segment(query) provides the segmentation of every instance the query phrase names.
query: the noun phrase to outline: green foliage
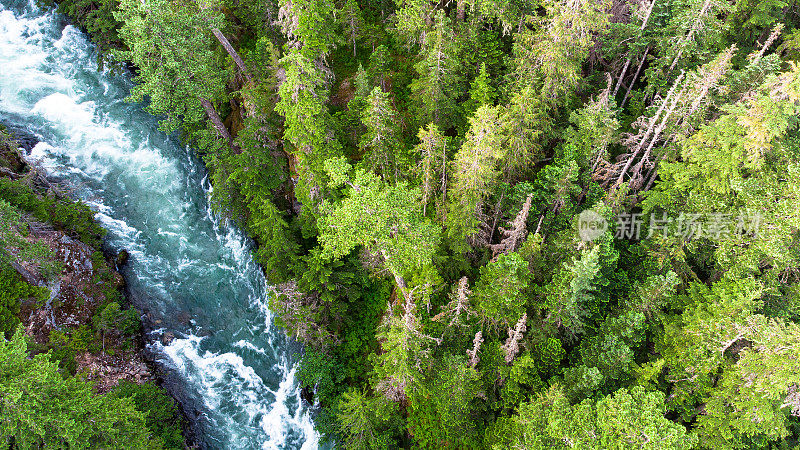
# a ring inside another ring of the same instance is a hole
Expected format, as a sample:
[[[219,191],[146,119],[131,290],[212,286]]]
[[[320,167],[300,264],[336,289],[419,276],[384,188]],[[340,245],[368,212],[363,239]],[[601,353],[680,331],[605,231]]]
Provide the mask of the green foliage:
[[[800,316],[800,178],[798,129],[800,108],[800,15],[785,0],[686,0],[622,5],[586,1],[454,0],[449,2],[328,0],[181,2],[173,0],[64,0],[61,8],[139,69],[132,100],[151,99],[150,109],[198,149],[209,167],[216,210],[241,225],[258,243],[257,256],[277,294],[269,297],[277,322],[307,345],[298,378],[320,399],[319,430],[342,445],[354,448],[786,448],[798,442],[796,367],[796,322]],[[60,199],[38,196],[23,180],[0,179],[0,197],[17,209],[99,242],[89,212]],[[100,333],[87,327],[51,336],[53,351],[69,371],[77,351],[100,351]],[[708,232],[717,216],[734,225],[739,216],[759,219],[757,231],[686,236],[684,224],[699,216],[697,226]],[[579,214],[590,208],[609,222],[609,230],[587,243],[575,232]],[[644,221],[639,238],[629,241],[613,222],[634,213]],[[97,317],[106,331],[117,326],[116,299],[110,294]],[[650,214],[670,219],[663,234],[649,225]],[[8,298],[5,316],[13,316],[18,298]],[[15,221],[6,240],[25,235]],[[238,50],[247,71],[230,63]],[[220,43],[222,31],[234,51]]]
[[[478,310],[484,320],[494,325],[503,328],[511,327],[523,314],[526,308],[526,292],[529,282],[528,264],[516,253],[502,254],[494,261],[481,268],[481,274],[475,286],[474,291]]]
[[[35,287],[25,282],[9,264],[0,261],[0,337],[4,334],[8,337],[12,334],[19,322],[18,316],[20,311],[21,300],[34,299],[38,302],[44,302],[49,295],[48,289],[41,287]]]
[[[283,32],[290,41],[298,41],[302,55],[307,58],[312,60],[326,55],[336,43],[337,38],[334,33],[335,15],[336,10],[333,0],[280,0],[279,3],[283,12],[280,23]]]
[[[46,348],[51,352],[52,360],[56,361],[65,374],[76,375],[77,367],[76,357],[80,354],[88,351],[95,354],[100,353],[103,349],[103,340],[93,329],[86,325],[82,325],[69,331],[54,330],[50,332],[49,341]]]
[[[115,302],[111,302],[99,313],[97,326],[102,332],[112,331],[116,331],[124,335],[130,336],[138,334],[141,329],[138,313],[132,308],[121,310],[120,305]]]
[[[12,180],[5,178],[0,178],[0,198],[15,208],[33,215],[37,220],[51,224],[56,228],[74,236],[83,242],[96,248],[100,248],[100,241],[105,232],[94,219],[94,214],[85,204],[64,199],[38,195],[29,185],[20,180]]]
[[[470,414],[471,405],[477,394],[479,386],[478,382],[479,374],[475,369],[469,367],[463,357],[451,356],[441,362],[433,371],[433,375],[420,386],[411,397],[408,428],[413,436],[415,445],[421,448],[458,448],[463,446],[470,447],[475,445],[476,426]]]
[[[433,224],[422,216],[418,200],[418,190],[409,188],[402,182],[395,185],[388,185],[371,173],[357,168],[351,182],[347,181],[346,197],[337,205],[327,206],[332,212],[319,221],[320,239],[324,249],[323,257],[339,258],[348,254],[357,246],[362,246],[382,256],[385,264],[392,274],[411,280],[413,276],[424,277],[426,271],[430,270],[431,259],[439,241],[439,234]],[[332,180],[344,181],[343,166],[334,169],[330,161],[327,168]]]
[[[336,359],[322,353],[311,350],[304,353],[297,375],[301,385],[305,388],[314,389],[322,404],[329,405],[333,403],[344,390],[342,386],[343,376],[343,371]]]
[[[339,405],[339,412],[337,420],[341,427],[340,431],[345,438],[343,442],[346,448],[357,449],[372,449],[387,448],[393,445],[393,436],[400,422],[398,405],[379,396],[370,396],[354,389],[350,389],[342,395]]]
[[[508,425],[507,432],[500,441],[513,447],[534,449],[578,447],[582,448],[603,449],[609,448],[620,449],[648,448],[655,449],[690,449],[696,446],[697,438],[688,434],[682,426],[673,423],[664,417],[664,395],[659,392],[646,393],[641,387],[635,387],[630,391],[622,389],[598,401],[586,400],[576,406],[570,406],[567,399],[558,387],[554,387],[531,402],[523,404]],[[498,442],[493,448],[501,448]]]
[[[200,100],[216,101],[225,98],[225,81],[226,72],[219,54],[214,51],[211,27],[219,28],[221,17],[206,10],[201,11],[195,2],[176,2],[168,0],[121,0],[114,17],[122,23],[118,33],[128,46],[128,50],[113,52],[117,59],[134,63],[138,69],[137,84],[131,91],[130,101],[141,102],[146,96],[149,100],[148,110],[157,115],[165,117],[160,124],[165,131],[172,132],[182,127],[194,127],[205,122],[206,114]]]
[[[361,118],[366,130],[360,141],[360,150],[365,153],[363,162],[366,169],[370,169],[381,175],[386,180],[393,180],[401,178],[397,159],[401,156],[401,144],[399,140],[399,131],[395,123],[395,113],[390,104],[388,94],[379,87],[375,87],[366,99],[366,107]]]
[[[486,63],[482,63],[480,71],[472,83],[470,90],[470,99],[465,104],[465,108],[467,115],[475,111],[480,107],[486,105],[492,105],[496,97],[496,93],[494,87],[490,84],[489,77],[486,66]]]
[[[71,377],[61,377],[57,363],[51,361],[48,354],[40,354],[29,360],[23,331],[20,327],[11,340],[0,339],[0,357],[4,362],[0,368],[0,441],[10,445],[12,438],[15,447],[25,449],[47,447],[58,448],[67,446],[75,449],[104,447],[149,448],[149,434],[145,425],[144,415],[135,409],[132,401],[93,394],[91,385]]]
[[[59,12],[68,16],[75,20],[81,27],[85,29],[103,53],[101,56],[108,57],[108,52],[123,48],[124,44],[118,34],[120,23],[114,16],[118,4],[118,0],[37,0],[38,3],[48,6],[57,5]]]
[[[541,296],[544,300],[543,305],[547,311],[546,320],[555,326],[563,329],[573,336],[584,332],[585,318],[589,315],[585,305],[592,300],[592,294],[596,289],[595,282],[600,270],[598,260],[600,247],[596,246],[590,250],[584,250],[579,259],[575,259],[571,264],[565,264],[554,277],[552,282],[544,288]]]
[[[461,82],[457,69],[456,49],[454,35],[448,18],[439,10],[434,20],[435,24],[433,29],[427,35],[422,49],[421,60],[414,66],[419,76],[409,86],[417,100],[417,117],[424,123],[434,123],[442,129],[446,129],[453,125],[457,119],[456,115],[457,105],[455,99],[457,95],[457,86]]]
[[[184,440],[181,433],[182,427],[182,417],[174,400],[168,396],[165,390],[150,382],[139,384],[123,381],[106,396],[116,399],[131,399],[136,409],[144,415],[146,427],[150,434],[150,438],[155,441],[152,446],[165,449],[184,449]]]

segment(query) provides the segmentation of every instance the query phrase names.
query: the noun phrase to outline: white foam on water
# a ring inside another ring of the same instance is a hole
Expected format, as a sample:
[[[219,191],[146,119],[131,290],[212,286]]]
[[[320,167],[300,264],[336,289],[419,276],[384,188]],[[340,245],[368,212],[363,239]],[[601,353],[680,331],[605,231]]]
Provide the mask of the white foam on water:
[[[318,448],[319,439],[308,409],[303,404],[295,377],[296,367],[286,347],[286,341],[272,325],[272,315],[268,308],[266,281],[251,254],[251,244],[239,230],[215,215],[206,201],[198,212],[196,198],[207,198],[211,190],[189,148],[182,153],[160,146],[166,139],[159,134],[151,120],[122,102],[130,82],[96,71],[96,56],[84,34],[72,26],[61,27],[55,14],[37,9],[32,0],[22,13],[9,7],[15,0],[0,0],[0,116],[10,116],[43,133],[28,158],[40,162],[48,172],[74,183],[96,213],[96,217],[110,233],[110,240],[130,253],[132,270],[152,308],[163,310],[168,317],[186,314],[181,330],[161,324],[153,337],[168,332],[180,337],[165,345],[155,339],[149,344],[185,381],[186,389],[201,399],[214,436],[204,444],[212,448]],[[237,298],[220,298],[216,303],[237,322],[220,325],[225,329],[213,330],[196,313],[216,316],[207,303],[193,305],[194,296],[214,297],[217,287],[223,296],[235,294]],[[184,288],[195,283],[206,287],[201,293]],[[258,367],[253,360],[273,361],[269,367]]]
[[[236,348],[248,349],[257,353],[264,355],[266,354],[266,351],[262,348],[260,348],[251,343],[251,342],[243,340],[240,340],[233,344]]]

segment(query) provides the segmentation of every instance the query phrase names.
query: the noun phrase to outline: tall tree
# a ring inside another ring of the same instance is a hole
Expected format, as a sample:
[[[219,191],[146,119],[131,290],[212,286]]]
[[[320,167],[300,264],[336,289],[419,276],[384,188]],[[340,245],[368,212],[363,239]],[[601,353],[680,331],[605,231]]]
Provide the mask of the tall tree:
[[[232,144],[231,135],[212,104],[226,98],[225,84],[228,74],[214,50],[214,39],[209,31],[209,25],[219,29],[218,17],[205,17],[193,3],[177,2],[169,0],[122,0],[115,16],[122,24],[119,32],[130,50],[115,52],[119,59],[131,61],[138,69],[137,84],[131,91],[130,100],[140,102],[147,96],[150,100],[148,109],[155,114],[166,118],[160,123],[163,130],[171,132],[183,126],[190,128],[209,119],[219,135]]]
[[[415,96],[419,119],[424,123],[432,122],[442,129],[448,129],[454,122],[457,109],[456,97],[460,94],[455,90],[460,80],[458,69],[456,40],[449,21],[443,11],[439,10],[436,16],[434,28],[425,39],[421,52],[421,61],[414,66],[419,76],[414,80],[410,87]]]
[[[354,59],[357,55],[357,43],[363,28],[363,22],[362,13],[357,1],[358,0],[346,0],[343,6],[339,11],[338,17],[337,17],[343,26],[348,40],[352,46]]]
[[[390,102],[389,95],[379,87],[375,87],[366,100],[366,107],[362,115],[362,121],[366,129],[360,143],[361,150],[364,154],[364,162],[366,167],[376,171],[386,180],[395,180],[400,178],[400,174],[397,159],[402,157],[401,152],[400,132],[396,124],[396,114]]]
[[[285,78],[281,83],[279,89],[280,100],[274,110],[284,117],[284,138],[293,148],[297,162],[296,167],[299,177],[295,194],[301,203],[310,207],[321,199],[323,190],[326,185],[324,162],[327,158],[338,156],[341,150],[331,135],[329,128],[330,116],[326,105],[327,95],[325,76],[302,52],[292,51],[281,59],[280,63],[285,71]]]
[[[335,17],[336,8],[332,0],[280,0],[280,5],[278,21],[284,34],[288,40],[287,44],[287,51],[294,49],[299,51],[305,58],[317,62],[321,62],[336,45],[335,26],[336,22]]]
[[[501,144],[503,140],[503,131],[500,125],[499,107],[482,106],[470,121],[470,127],[464,143],[455,156],[453,179],[450,191],[451,212],[448,216],[448,226],[463,238],[472,235],[477,231],[479,223],[479,214],[484,202],[499,179],[498,161],[502,159],[504,153]]]
[[[421,183],[423,215],[427,215],[427,207],[431,200],[436,198],[437,194],[444,196],[447,186],[447,150],[448,140],[436,125],[430,124],[420,129],[418,134],[419,144],[415,147],[414,152],[418,158],[416,173]]]

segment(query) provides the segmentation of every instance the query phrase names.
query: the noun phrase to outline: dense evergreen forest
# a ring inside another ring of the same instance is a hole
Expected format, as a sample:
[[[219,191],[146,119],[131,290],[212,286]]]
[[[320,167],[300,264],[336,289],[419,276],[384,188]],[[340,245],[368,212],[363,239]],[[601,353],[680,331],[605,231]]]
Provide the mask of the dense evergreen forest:
[[[63,0],[58,7],[89,31],[110,65],[131,67],[137,78],[131,101],[146,101],[166,132],[177,132],[202,155],[211,173],[215,209],[247,230],[258,244],[257,255],[273,288],[270,304],[285,330],[306,346],[299,375],[318,403],[317,428],[341,448],[661,448],[665,449],[786,448],[796,446],[800,435],[800,139],[797,133],[800,93],[800,8],[795,0]]]

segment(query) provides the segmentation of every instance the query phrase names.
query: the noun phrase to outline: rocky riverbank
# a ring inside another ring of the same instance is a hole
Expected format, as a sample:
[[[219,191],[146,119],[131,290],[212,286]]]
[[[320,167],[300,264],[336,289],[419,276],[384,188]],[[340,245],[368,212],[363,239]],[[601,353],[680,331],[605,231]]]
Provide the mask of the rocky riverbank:
[[[121,389],[140,399],[155,398],[160,414],[172,428],[164,440],[166,448],[185,448],[179,429],[185,421],[174,402],[157,385],[161,385],[157,367],[145,350],[140,315],[124,295],[125,280],[119,271],[126,262],[127,253],[114,254],[102,246],[103,229],[94,221],[92,210],[68,197],[69,188],[47,178],[43,170],[25,159],[22,153],[36,146],[35,136],[16,130],[6,130],[0,125],[0,264],[2,271],[1,283],[9,295],[0,295],[0,333],[10,334],[19,325],[23,326],[33,353],[49,352],[65,376],[72,375],[92,383],[98,395]],[[141,405],[143,411],[157,405]]]

